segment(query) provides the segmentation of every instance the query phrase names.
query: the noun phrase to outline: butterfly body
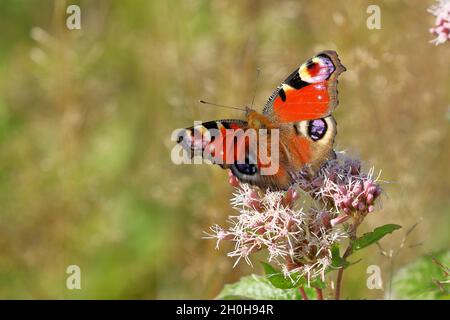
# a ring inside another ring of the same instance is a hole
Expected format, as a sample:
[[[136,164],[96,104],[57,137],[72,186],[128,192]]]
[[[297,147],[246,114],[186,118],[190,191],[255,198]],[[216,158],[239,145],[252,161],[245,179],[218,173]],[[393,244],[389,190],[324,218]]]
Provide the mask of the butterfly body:
[[[206,122],[198,126],[185,129],[179,134],[178,141],[184,148],[192,151],[199,150],[204,151],[210,149],[214,150],[211,161],[218,164],[225,169],[229,169],[240,181],[254,185],[264,189],[285,190],[294,183],[300,174],[314,175],[323,165],[327,161],[334,157],[333,145],[336,134],[336,122],[331,113],[338,104],[337,95],[337,78],[345,69],[334,51],[323,51],[307,61],[292,73],[272,94],[265,105],[262,114],[250,108],[246,108],[246,120],[222,120]],[[272,163],[277,161],[278,169],[270,174],[264,174],[264,170],[269,164],[265,162],[260,152],[267,150],[267,157]],[[251,151],[245,135],[252,131],[259,132],[256,136],[255,150]],[[237,147],[228,145],[224,143],[230,136],[242,143]],[[214,130],[218,131],[220,136],[210,137],[205,137]],[[243,132],[243,135],[234,136],[234,132]],[[277,142],[277,151],[273,146],[273,142]]]

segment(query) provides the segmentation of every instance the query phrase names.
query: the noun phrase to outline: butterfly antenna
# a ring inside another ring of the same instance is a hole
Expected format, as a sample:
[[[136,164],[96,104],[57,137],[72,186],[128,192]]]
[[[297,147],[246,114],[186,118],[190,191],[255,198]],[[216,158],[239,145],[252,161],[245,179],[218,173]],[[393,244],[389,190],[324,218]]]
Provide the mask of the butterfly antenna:
[[[203,104],[212,106],[224,108],[237,110],[241,111],[246,112],[246,110],[242,108],[232,106],[228,106],[219,104],[206,101],[202,100],[198,101]]]
[[[256,76],[254,89],[254,93],[251,104],[251,108],[253,108],[254,103],[255,99],[258,86],[258,84],[260,76],[261,71],[260,68],[257,68],[256,72]]]

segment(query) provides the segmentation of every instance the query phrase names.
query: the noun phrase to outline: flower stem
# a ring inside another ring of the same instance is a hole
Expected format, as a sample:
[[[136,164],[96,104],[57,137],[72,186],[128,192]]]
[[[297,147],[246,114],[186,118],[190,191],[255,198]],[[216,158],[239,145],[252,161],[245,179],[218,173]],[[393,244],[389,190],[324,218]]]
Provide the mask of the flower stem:
[[[340,300],[340,296],[341,286],[343,275],[344,268],[340,268],[338,271],[337,279],[336,284],[335,296],[335,300]]]
[[[324,300],[323,296],[323,292],[322,289],[318,288],[315,288],[317,295],[317,299],[320,300]]]
[[[342,281],[344,269],[344,267],[341,267],[338,271],[337,279],[336,281],[335,300],[339,300],[340,298]],[[350,243],[347,248],[345,252],[344,251],[343,259],[347,258],[351,253],[352,251],[352,243]],[[354,227],[350,230],[352,230],[350,238],[351,238],[352,241],[355,237],[356,231],[356,227]]]
[[[300,285],[299,290],[300,292],[303,300],[309,300],[307,295],[303,287],[301,286]]]

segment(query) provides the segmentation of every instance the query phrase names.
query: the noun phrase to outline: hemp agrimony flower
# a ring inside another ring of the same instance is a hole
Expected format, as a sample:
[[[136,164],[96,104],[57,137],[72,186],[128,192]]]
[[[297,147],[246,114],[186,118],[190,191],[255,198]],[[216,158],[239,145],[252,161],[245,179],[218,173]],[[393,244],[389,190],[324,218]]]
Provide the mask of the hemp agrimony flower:
[[[275,263],[286,277],[293,281],[304,275],[309,281],[318,277],[323,280],[332,263],[332,247],[352,235],[341,224],[353,218],[353,232],[369,212],[374,212],[375,202],[381,193],[377,178],[373,178],[373,168],[367,174],[362,171],[361,162],[347,157],[340,152],[335,160],[331,160],[312,178],[300,175],[297,184],[285,192],[268,190],[264,191],[239,183],[230,173],[230,183],[236,188],[230,203],[237,214],[228,217],[229,226],[225,228],[215,224],[206,238],[217,238],[217,249],[221,241],[230,241],[234,243],[234,250],[228,253],[229,257],[236,258],[235,266],[242,258],[251,265],[250,255],[261,250],[267,250],[269,262]],[[307,198],[313,203],[306,208],[299,205],[299,201]]]

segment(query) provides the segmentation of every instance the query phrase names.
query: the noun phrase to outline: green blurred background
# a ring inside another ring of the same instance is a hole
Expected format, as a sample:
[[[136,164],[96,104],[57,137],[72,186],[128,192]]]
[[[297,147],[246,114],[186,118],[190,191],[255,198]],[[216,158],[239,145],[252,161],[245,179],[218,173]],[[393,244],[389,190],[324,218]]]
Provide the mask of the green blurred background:
[[[240,117],[239,113],[200,106],[197,101],[205,99],[232,105],[245,105],[251,102],[256,68],[263,70],[255,103],[261,107],[274,88],[296,67],[319,50],[336,49],[348,71],[340,77],[340,106],[335,113],[338,125],[337,149],[344,149],[382,170],[386,184],[383,209],[368,217],[361,232],[386,223],[397,223],[407,227],[422,219],[408,240],[421,246],[403,249],[395,263],[399,267],[423,254],[450,248],[450,186],[449,159],[450,44],[435,46],[428,42],[434,37],[427,32],[435,20],[425,9],[435,1],[204,1],[196,0],[174,1],[62,1],[4,0],[0,5],[0,298],[214,298],[224,285],[252,272],[261,273],[259,265],[252,268],[243,264],[233,269],[233,260],[226,257],[231,245],[225,244],[217,252],[214,241],[202,239],[203,232],[215,223],[225,225],[226,216],[232,213],[228,203],[233,189],[227,184],[227,172],[208,166],[175,166],[170,159],[172,129],[193,125],[194,120]],[[344,278],[344,298],[382,298],[386,292],[366,288],[366,267],[372,264],[381,265],[385,284],[389,278],[389,263],[375,247],[356,257],[364,260],[349,269]],[[81,5],[82,30],[68,31],[65,26],[66,9],[69,4]],[[72,263],[81,267],[81,290],[67,290],[66,285],[66,267]],[[369,30],[366,26],[367,8],[371,3],[381,7],[381,30]],[[403,235],[401,231],[381,241],[386,250],[397,248]]]

